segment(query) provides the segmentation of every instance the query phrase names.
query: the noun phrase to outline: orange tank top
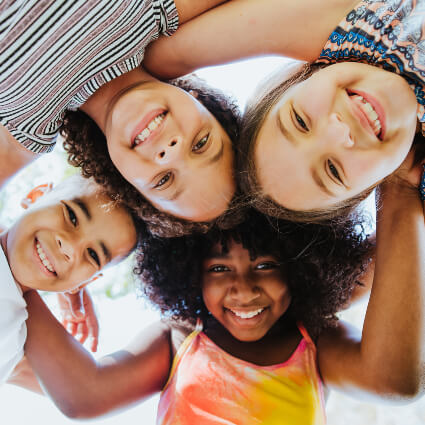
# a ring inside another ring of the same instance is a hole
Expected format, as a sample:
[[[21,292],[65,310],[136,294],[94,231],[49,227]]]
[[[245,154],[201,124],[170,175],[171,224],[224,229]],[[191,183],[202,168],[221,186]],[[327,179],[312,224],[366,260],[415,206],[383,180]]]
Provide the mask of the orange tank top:
[[[161,394],[158,408],[157,425],[210,425],[214,424],[239,425],[263,424],[268,425],[320,425],[326,423],[323,390],[317,367],[316,354],[316,347],[304,327],[298,325],[303,338],[289,359],[283,363],[270,366],[259,366],[234,357],[220,348],[202,332],[202,324],[198,323],[196,330],[188,336],[180,347],[174,359],[169,379]]]

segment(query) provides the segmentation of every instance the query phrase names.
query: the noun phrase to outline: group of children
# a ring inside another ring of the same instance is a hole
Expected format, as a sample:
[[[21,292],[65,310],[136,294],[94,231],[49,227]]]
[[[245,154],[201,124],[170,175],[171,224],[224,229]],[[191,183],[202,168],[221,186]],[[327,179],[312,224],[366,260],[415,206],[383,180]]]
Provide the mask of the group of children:
[[[327,1],[320,4],[271,0],[202,0],[190,6],[184,1],[75,2],[13,1],[0,6],[1,32],[0,129],[2,183],[37,153],[49,151],[60,131],[71,163],[82,168],[82,173],[42,196],[1,238],[2,256],[0,379],[44,392],[70,417],[94,417],[140,401],[161,390],[157,424],[266,424],[325,423],[325,396],[330,388],[388,398],[413,399],[423,392],[425,304],[425,226],[423,205],[415,189],[424,185],[422,136],[417,122],[423,120],[422,1]],[[105,266],[118,262],[135,249],[141,290],[161,311],[163,320],[143,330],[127,348],[96,361],[55,319],[34,290],[77,293]],[[193,77],[162,83],[140,67],[148,42],[176,30],[180,18],[181,27],[173,37],[159,40],[148,48],[144,66],[163,77],[175,77],[199,66],[262,53],[277,53],[317,62],[313,65],[297,64],[272,77],[255,95],[241,122],[238,110],[226,96]],[[337,320],[336,313],[349,305],[355,291],[374,280],[362,334]],[[376,246],[361,231],[362,217],[351,212],[380,183]],[[244,195],[240,206],[238,182]],[[330,220],[325,226],[309,222]],[[28,360],[30,370],[18,367]]]

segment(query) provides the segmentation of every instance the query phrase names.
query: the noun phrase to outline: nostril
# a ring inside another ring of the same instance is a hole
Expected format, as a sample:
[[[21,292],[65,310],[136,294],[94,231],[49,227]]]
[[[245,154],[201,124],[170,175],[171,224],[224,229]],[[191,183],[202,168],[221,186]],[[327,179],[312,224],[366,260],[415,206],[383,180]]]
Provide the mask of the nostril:
[[[172,141],[170,144],[170,146],[172,146],[176,145],[177,142],[176,141]]]
[[[58,244],[60,248],[62,247],[62,243],[60,239],[58,239]]]
[[[163,151],[159,153],[159,157],[162,158],[165,156],[165,152]]]

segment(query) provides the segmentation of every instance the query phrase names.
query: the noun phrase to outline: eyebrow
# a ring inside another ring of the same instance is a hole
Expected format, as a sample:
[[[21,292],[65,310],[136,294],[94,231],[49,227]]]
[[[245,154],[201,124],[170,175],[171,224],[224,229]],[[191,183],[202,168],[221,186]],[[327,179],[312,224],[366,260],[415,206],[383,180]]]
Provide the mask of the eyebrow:
[[[75,198],[73,201],[77,204],[84,214],[89,221],[92,219],[91,213],[90,212],[85,202],[80,198]]]
[[[321,191],[330,196],[333,197],[336,195],[330,191],[324,183],[320,176],[319,175],[316,169],[312,168],[311,172],[313,179],[317,185],[321,190]]]
[[[207,161],[207,165],[210,165],[220,160],[223,155],[224,151],[224,142],[223,138],[220,138],[221,144],[219,151],[212,157]]]
[[[218,259],[227,259],[230,257],[229,253],[213,251],[211,254],[206,257],[207,260]]]
[[[100,242],[100,245],[102,249],[104,256],[105,256],[107,261],[105,262],[109,263],[111,261],[112,257],[110,252],[103,242]]]
[[[296,139],[293,136],[284,125],[282,121],[279,113],[277,113],[276,120],[277,120],[277,124],[281,132],[288,140],[292,145],[296,145],[297,143]]]

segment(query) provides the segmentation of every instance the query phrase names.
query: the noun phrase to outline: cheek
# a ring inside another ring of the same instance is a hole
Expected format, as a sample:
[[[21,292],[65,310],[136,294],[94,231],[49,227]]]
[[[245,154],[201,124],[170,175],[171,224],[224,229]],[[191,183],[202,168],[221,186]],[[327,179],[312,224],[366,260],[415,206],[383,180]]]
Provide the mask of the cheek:
[[[217,312],[222,310],[222,301],[224,297],[225,292],[220,286],[215,283],[211,282],[204,282],[202,290],[202,294],[205,306],[211,313]]]

